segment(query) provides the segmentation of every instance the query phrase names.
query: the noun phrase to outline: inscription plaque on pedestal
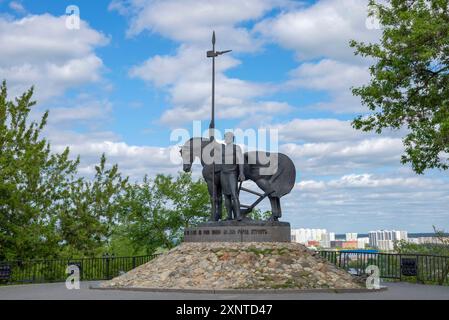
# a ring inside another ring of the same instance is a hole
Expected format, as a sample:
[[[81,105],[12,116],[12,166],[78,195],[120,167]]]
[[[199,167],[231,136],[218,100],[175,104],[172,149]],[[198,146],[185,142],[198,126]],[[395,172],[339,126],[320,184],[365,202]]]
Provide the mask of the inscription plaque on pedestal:
[[[203,223],[196,227],[188,228],[184,231],[184,241],[187,242],[290,242],[291,240],[290,224],[286,222],[280,222],[276,221],[272,222],[260,221],[225,221],[209,223]]]

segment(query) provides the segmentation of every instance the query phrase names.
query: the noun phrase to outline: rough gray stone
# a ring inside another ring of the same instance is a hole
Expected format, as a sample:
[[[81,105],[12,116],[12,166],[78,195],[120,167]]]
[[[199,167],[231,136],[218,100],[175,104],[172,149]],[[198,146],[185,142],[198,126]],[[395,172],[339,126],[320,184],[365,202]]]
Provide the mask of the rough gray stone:
[[[211,243],[184,243],[168,252],[141,266],[123,275],[103,283],[102,287],[133,287],[156,288],[189,289],[243,289],[274,288],[278,289],[343,288],[362,288],[360,280],[341,269],[317,256],[300,244],[267,242],[263,243],[224,243],[215,242]],[[308,267],[304,267],[304,262],[308,262]]]

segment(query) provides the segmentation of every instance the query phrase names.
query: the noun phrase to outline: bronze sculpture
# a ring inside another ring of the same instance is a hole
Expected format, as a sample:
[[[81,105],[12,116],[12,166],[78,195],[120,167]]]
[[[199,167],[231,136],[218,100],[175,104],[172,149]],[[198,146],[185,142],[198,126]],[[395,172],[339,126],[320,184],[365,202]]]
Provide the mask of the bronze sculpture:
[[[239,190],[253,193],[260,197],[250,206],[240,205],[240,212],[243,219],[259,203],[266,197],[270,200],[272,215],[270,220],[277,221],[282,215],[280,198],[289,193],[293,188],[295,184],[296,174],[296,169],[291,159],[286,155],[282,153],[270,153],[262,151],[252,151],[243,153],[243,168],[245,180],[253,181],[264,193],[260,193],[247,189],[240,185]],[[205,150],[209,151],[211,143],[215,146],[214,150],[220,150],[222,145],[215,140],[212,142],[209,138],[195,137],[190,139],[182,146],[180,151],[183,161],[183,170],[190,173],[194,159],[199,159],[203,167],[202,174],[207,184],[212,204],[215,202],[217,205],[212,205],[211,216],[211,221],[218,221],[222,215],[221,209],[222,205],[222,187],[220,183],[220,172],[222,167],[222,163],[216,163],[214,170],[212,164],[208,164],[205,160]],[[270,166],[263,160],[268,158],[271,159],[276,159],[277,167],[271,173],[264,170]],[[215,170],[215,176],[211,173]],[[215,187],[216,192],[212,191]]]
[[[242,182],[245,180],[243,155],[240,147],[234,143],[234,136],[232,132],[227,132],[225,135],[225,143],[222,148],[222,163],[220,177],[220,181],[222,192],[225,198],[225,205],[227,212],[227,219],[231,220],[235,219],[241,221],[242,219],[240,211],[240,206],[238,186],[238,181]]]
[[[209,128],[209,138],[195,137],[187,141],[180,150],[183,161],[183,171],[189,172],[195,159],[199,158],[203,167],[202,174],[207,184],[211,200],[211,221],[219,221],[222,217],[222,197],[224,193],[228,220],[235,220],[240,221],[245,218],[247,214],[251,212],[257,204],[267,197],[270,201],[272,214],[270,221],[278,221],[282,214],[280,198],[290,192],[294,186],[296,177],[296,169],[291,159],[284,154],[259,151],[246,152],[242,154],[240,147],[234,144],[234,135],[229,132],[225,134],[225,145],[217,142],[214,137],[215,123],[215,57],[231,51],[215,51],[215,32],[213,32],[212,40],[213,50],[207,52],[207,57],[212,57],[212,105],[211,120]],[[239,198],[240,191],[250,192],[260,197],[251,205],[241,205]],[[252,180],[264,193],[250,190],[242,186],[243,180]],[[271,165],[276,162],[274,170]],[[239,180],[241,185],[237,186]]]

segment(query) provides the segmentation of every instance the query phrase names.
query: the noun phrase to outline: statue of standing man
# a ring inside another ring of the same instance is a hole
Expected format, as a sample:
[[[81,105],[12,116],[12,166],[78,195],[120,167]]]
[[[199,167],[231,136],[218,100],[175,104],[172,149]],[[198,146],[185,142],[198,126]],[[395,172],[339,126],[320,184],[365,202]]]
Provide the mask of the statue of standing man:
[[[225,198],[225,205],[227,212],[227,219],[230,220],[235,219],[241,222],[242,218],[240,211],[240,206],[238,190],[238,181],[245,181],[244,170],[244,159],[241,148],[238,145],[234,144],[234,134],[231,132],[225,132],[225,144],[223,145],[222,160],[222,166],[220,176],[220,181],[223,194]]]

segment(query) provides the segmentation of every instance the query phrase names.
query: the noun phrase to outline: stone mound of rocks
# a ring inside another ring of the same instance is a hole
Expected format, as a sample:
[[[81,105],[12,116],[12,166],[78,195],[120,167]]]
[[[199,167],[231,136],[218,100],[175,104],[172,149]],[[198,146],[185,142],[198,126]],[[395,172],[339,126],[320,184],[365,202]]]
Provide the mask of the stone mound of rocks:
[[[147,263],[136,268],[125,274],[105,282],[100,286],[109,288],[126,287],[180,289],[323,289],[361,289],[362,285],[359,280],[344,270],[337,267],[304,246],[296,243],[232,243],[212,242],[210,243],[184,243]]]

